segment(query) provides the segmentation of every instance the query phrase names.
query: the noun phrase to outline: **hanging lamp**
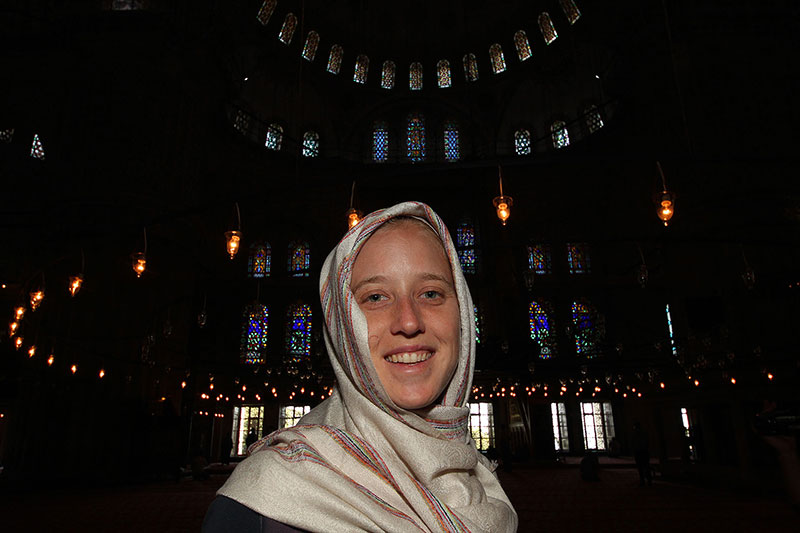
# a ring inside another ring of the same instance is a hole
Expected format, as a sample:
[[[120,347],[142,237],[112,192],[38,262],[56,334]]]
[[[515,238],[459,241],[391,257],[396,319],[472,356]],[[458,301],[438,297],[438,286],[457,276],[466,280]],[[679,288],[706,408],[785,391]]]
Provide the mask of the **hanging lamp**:
[[[144,242],[144,246],[143,251],[133,253],[131,256],[132,262],[132,268],[136,274],[137,278],[141,278],[142,275],[146,269],[147,260],[146,257],[147,245],[146,228],[143,229]]]
[[[235,203],[235,208],[237,220],[236,228],[225,232],[227,251],[232,261],[239,250],[242,236],[241,227],[241,218],[238,203]]]
[[[664,222],[664,227],[668,226],[669,222],[674,215],[675,207],[675,197],[673,193],[667,190],[665,179],[660,163],[657,160],[657,165],[662,183],[662,190],[660,202],[660,206],[657,212],[659,218]]]
[[[355,185],[355,180],[354,180],[351,187],[350,206],[346,213],[346,216],[348,225],[348,229],[352,229],[354,227],[360,222],[363,217],[363,213],[355,208],[353,206],[354,195]]]
[[[85,265],[83,250],[81,250],[81,268],[79,273],[69,277],[69,283],[68,290],[72,298],[80,291],[82,284],[84,280],[83,273]]]
[[[511,206],[513,205],[513,201],[512,197],[503,195],[503,189],[502,170],[500,166],[498,166],[500,195],[493,199],[493,204],[496,209],[497,215],[504,227],[511,213]]]

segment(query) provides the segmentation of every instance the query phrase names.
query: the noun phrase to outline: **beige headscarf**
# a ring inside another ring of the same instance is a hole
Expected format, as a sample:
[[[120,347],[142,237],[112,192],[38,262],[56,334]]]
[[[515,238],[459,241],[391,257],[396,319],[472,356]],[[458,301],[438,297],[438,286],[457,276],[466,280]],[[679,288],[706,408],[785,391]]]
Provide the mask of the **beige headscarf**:
[[[320,292],[326,323],[325,340],[337,380],[335,393],[303,418],[297,426],[275,432],[249,447],[249,457],[239,465],[219,492],[268,517],[300,529],[324,532],[353,531],[377,531],[514,532],[517,527],[517,516],[493,473],[469,436],[467,399],[471,388],[475,353],[474,312],[471,297],[451,238],[441,219],[425,203],[407,202],[371,214],[350,230],[325,260],[320,279]],[[396,406],[385,392],[369,355],[367,322],[350,289],[352,264],[366,240],[388,219],[402,215],[412,216],[427,222],[441,239],[452,268],[460,310],[461,333],[459,362],[440,404],[411,412]]]

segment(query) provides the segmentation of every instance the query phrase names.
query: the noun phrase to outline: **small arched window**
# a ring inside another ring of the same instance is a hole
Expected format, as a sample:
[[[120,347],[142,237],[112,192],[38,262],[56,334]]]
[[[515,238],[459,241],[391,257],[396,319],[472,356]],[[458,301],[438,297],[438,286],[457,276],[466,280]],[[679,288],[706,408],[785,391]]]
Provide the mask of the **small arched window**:
[[[373,126],[372,147],[372,159],[376,162],[384,162],[388,160],[389,152],[389,130],[386,122],[382,121],[376,121]]]
[[[466,81],[477,81],[479,77],[478,74],[478,67],[476,57],[474,53],[468,53],[463,56],[462,60],[464,68],[465,75]]]
[[[333,74],[338,74],[340,70],[342,61],[343,53],[343,49],[339,44],[334,44],[331,48],[328,61],[327,67],[327,71]]]
[[[389,60],[384,61],[382,66],[381,83],[381,87],[385,89],[393,89],[395,84],[396,70],[396,66],[394,62]]]
[[[567,243],[567,258],[569,273],[577,275],[588,274],[591,272],[591,259],[589,245],[586,243]]]
[[[526,129],[521,129],[516,131],[514,135],[514,139],[515,151],[516,155],[531,155],[531,137],[530,132]]]
[[[424,116],[419,113],[413,113],[408,116],[407,129],[407,156],[410,161],[415,162],[424,161],[426,155],[425,150],[425,127]]]
[[[282,126],[276,123],[273,123],[269,125],[267,134],[265,142],[265,146],[269,149],[277,151],[281,149],[283,133],[283,129]]]
[[[269,277],[271,269],[271,246],[267,243],[254,243],[250,248],[248,260],[248,277],[257,279]]]
[[[535,341],[539,346],[540,351],[539,355],[541,359],[549,359],[557,354],[557,342],[556,329],[553,320],[553,314],[552,307],[548,301],[532,301],[529,307],[529,326],[531,339]]]
[[[586,108],[584,115],[587,128],[590,134],[594,133],[601,129],[604,125],[602,117],[596,105],[591,105]]]
[[[529,41],[525,31],[524,30],[520,30],[515,33],[514,38],[515,46],[517,51],[518,57],[520,61],[524,61],[532,57],[532,53]]]
[[[483,318],[478,306],[474,305],[474,310],[475,334],[476,344],[481,345],[482,335]]]
[[[305,157],[319,157],[319,136],[316,132],[312,131],[305,132],[303,137],[302,154]]]
[[[544,12],[539,15],[538,20],[539,27],[545,42],[548,45],[552,43],[558,36],[548,13]]]
[[[312,311],[310,306],[302,303],[298,303],[289,307],[287,313],[286,336],[286,345],[287,363],[299,363],[305,361],[309,358],[311,351],[311,343]]]
[[[600,322],[598,313],[591,303],[584,299],[578,299],[572,303],[572,319],[574,331],[573,332],[577,355],[592,358],[600,354],[599,345],[603,338],[604,334],[604,328]]]
[[[279,40],[288,46],[290,44],[294,34],[297,24],[297,17],[292,13],[288,13],[285,18],[284,22],[281,29],[279,33]]]
[[[551,135],[554,148],[566,148],[570,143],[568,132],[566,125],[563,121],[555,121],[551,126]]]
[[[439,88],[447,88],[451,87],[451,74],[450,65],[448,60],[442,59],[437,64],[437,79]]]
[[[246,307],[243,314],[243,322],[240,352],[241,361],[246,364],[261,364],[265,362],[267,348],[269,311],[265,305],[259,303],[255,303]]]
[[[353,81],[357,83],[366,84],[369,62],[368,56],[362,54],[357,57],[355,66],[354,73]]]
[[[310,252],[309,245],[305,242],[294,241],[290,244],[288,250],[289,254],[287,268],[289,274],[293,277],[309,277],[310,269]]]
[[[421,90],[423,86],[423,71],[422,64],[418,62],[415,62],[410,64],[409,71],[409,88],[412,90]]]
[[[277,3],[277,0],[265,0],[259,10],[257,16],[257,20],[263,25],[267,25],[273,13]]]
[[[572,25],[580,18],[581,14],[578,8],[573,0],[559,0],[562,9],[568,21]]]
[[[528,270],[538,275],[552,274],[552,263],[551,250],[549,244],[534,244],[528,246]]]
[[[465,274],[475,274],[477,271],[477,265],[478,261],[476,248],[477,242],[474,226],[468,222],[461,222],[456,229],[456,246],[457,252],[462,269]]]
[[[491,45],[489,50],[492,67],[494,73],[497,74],[504,72],[506,70],[506,66],[503,52],[501,46],[496,43]]]
[[[315,31],[311,30],[308,34],[303,48],[302,57],[308,61],[313,61],[315,58],[317,50],[319,43],[319,34]]]
[[[40,138],[38,134],[35,134],[33,138],[30,154],[31,157],[41,160],[45,160],[45,152]]]
[[[460,160],[460,146],[459,131],[458,124],[454,121],[450,120],[445,123],[443,133],[444,153],[446,162],[454,162]]]

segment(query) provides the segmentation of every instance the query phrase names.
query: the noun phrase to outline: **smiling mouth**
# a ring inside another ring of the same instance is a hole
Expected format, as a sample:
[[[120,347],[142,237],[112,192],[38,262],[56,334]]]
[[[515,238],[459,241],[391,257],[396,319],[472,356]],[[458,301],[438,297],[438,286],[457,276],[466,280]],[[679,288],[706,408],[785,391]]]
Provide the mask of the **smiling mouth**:
[[[392,363],[409,364],[414,364],[428,360],[433,354],[433,352],[429,352],[416,352],[396,353],[384,357],[385,361]]]

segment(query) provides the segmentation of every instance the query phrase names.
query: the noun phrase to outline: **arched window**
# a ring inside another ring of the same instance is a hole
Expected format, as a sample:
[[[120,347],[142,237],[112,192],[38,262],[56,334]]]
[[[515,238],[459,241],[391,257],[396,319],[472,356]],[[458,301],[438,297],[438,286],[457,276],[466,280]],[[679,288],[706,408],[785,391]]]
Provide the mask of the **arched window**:
[[[415,62],[410,64],[409,71],[409,88],[412,90],[421,90],[423,86],[423,71],[422,64],[418,62]]]
[[[599,324],[598,315],[594,307],[585,299],[578,299],[572,303],[572,318],[574,331],[573,331],[577,355],[592,358],[599,355],[599,344],[604,336],[603,325]]]
[[[549,359],[557,354],[557,342],[556,329],[553,320],[553,312],[552,307],[548,301],[532,301],[529,307],[529,326],[531,339],[537,343],[540,351],[539,356],[542,359]]]
[[[444,153],[446,161],[453,162],[460,160],[460,144],[458,124],[454,121],[450,120],[445,123],[443,133]]]
[[[314,61],[316,53],[319,43],[319,34],[315,31],[311,30],[308,34],[304,46],[302,53],[303,58],[309,61]]]
[[[13,129],[4,130],[0,131],[0,141],[4,142],[9,143],[12,141],[13,135],[15,130],[12,128]]]
[[[305,157],[318,157],[319,153],[319,136],[316,132],[312,131],[305,132],[303,137],[302,154]]]
[[[569,146],[570,142],[568,132],[566,125],[563,121],[555,121],[551,126],[551,135],[554,148],[563,148]]]
[[[544,12],[539,15],[538,20],[539,27],[545,42],[548,45],[552,43],[558,36],[556,31],[553,25],[549,15],[547,12]]]
[[[312,311],[310,306],[302,303],[298,303],[289,307],[287,312],[286,335],[286,345],[287,363],[299,363],[305,361],[309,358],[311,350]]]
[[[527,247],[528,253],[528,269],[532,272],[538,275],[552,274],[552,265],[551,250],[549,244],[534,244]]]
[[[464,55],[462,59],[465,75],[466,81],[477,81],[479,77],[478,74],[478,67],[476,57],[474,53],[469,53]]]
[[[589,245],[586,243],[567,243],[567,257],[569,272],[571,274],[589,274],[591,271],[591,265]]]
[[[42,143],[38,134],[35,134],[33,140],[30,153],[30,156],[36,158],[40,160],[45,160],[45,154]]]
[[[265,0],[259,10],[257,16],[257,20],[263,25],[267,25],[273,13],[277,3],[277,0]]]
[[[603,120],[599,110],[596,105],[591,105],[586,108],[584,114],[587,128],[590,134],[595,133],[604,126]]]
[[[250,116],[242,110],[238,109],[235,116],[234,123],[234,128],[244,135],[248,133],[250,121]]]
[[[375,121],[373,128],[372,151],[372,159],[376,162],[384,162],[388,160],[389,150],[389,133],[387,124],[383,121]]]
[[[476,344],[480,344],[482,339],[482,331],[483,319],[481,314],[477,305],[475,305],[474,308],[475,335],[476,340]]]
[[[269,149],[277,151],[281,149],[283,133],[283,129],[282,126],[276,123],[273,123],[269,125],[265,143],[265,146]]]
[[[413,162],[417,162],[424,161],[425,157],[425,125],[423,115],[419,113],[413,113],[408,116],[407,131],[407,158]]]
[[[491,45],[489,50],[492,67],[494,73],[497,74],[504,72],[506,70],[506,66],[503,52],[501,46],[496,43]]]
[[[394,62],[389,60],[383,62],[382,68],[381,83],[381,87],[385,89],[393,89],[395,84],[396,70],[396,66]]]
[[[264,305],[256,302],[246,307],[243,314],[243,324],[241,342],[240,356],[243,363],[250,364],[260,364],[264,363],[266,355],[268,335],[268,323],[269,315],[268,308]]]
[[[290,44],[294,34],[297,24],[297,20],[296,16],[292,13],[288,13],[285,18],[284,22],[281,29],[279,33],[279,40],[288,46]]]
[[[562,9],[568,21],[572,25],[580,18],[581,14],[578,8],[573,0],[559,0]]]
[[[295,241],[290,244],[288,250],[289,253],[287,269],[289,274],[293,277],[308,277],[310,269],[310,252],[309,245],[304,242]]]
[[[368,56],[362,54],[362,55],[357,56],[354,73],[353,81],[357,83],[366,84],[369,62]]]
[[[532,53],[529,41],[526,34],[525,30],[520,30],[515,33],[514,38],[515,46],[517,51],[518,57],[520,61],[524,61],[532,57]]]
[[[530,132],[526,129],[520,129],[515,132],[514,137],[515,151],[516,155],[531,155],[531,137]]]
[[[333,74],[338,74],[340,70],[342,61],[343,51],[342,47],[338,44],[334,44],[331,48],[328,61],[327,67],[327,71]]]
[[[477,271],[477,263],[478,261],[476,249],[476,243],[477,241],[474,226],[468,222],[461,222],[456,229],[456,248],[462,270],[465,274],[475,274]]]
[[[264,278],[270,276],[271,264],[271,246],[267,243],[254,243],[250,248],[250,253],[248,259],[248,278]]]
[[[439,88],[447,88],[451,87],[451,73],[449,61],[442,59],[437,64],[437,79]]]

